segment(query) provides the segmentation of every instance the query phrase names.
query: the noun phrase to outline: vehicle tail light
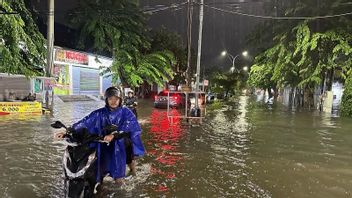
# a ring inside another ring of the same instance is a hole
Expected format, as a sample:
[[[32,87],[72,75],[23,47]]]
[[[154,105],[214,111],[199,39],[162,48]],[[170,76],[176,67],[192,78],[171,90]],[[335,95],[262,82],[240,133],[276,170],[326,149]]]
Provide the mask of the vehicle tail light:
[[[174,96],[174,99],[177,100],[179,98],[176,96]]]
[[[155,101],[158,99],[158,96],[156,96],[154,97]]]

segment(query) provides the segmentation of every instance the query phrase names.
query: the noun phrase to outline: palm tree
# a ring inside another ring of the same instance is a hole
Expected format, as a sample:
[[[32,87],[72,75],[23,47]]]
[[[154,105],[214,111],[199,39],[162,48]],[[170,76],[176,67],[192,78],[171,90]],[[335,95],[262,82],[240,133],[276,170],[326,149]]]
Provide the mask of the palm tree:
[[[174,62],[174,57],[170,52],[162,51],[148,54],[146,53],[150,47],[150,43],[147,37],[147,31],[145,23],[145,16],[138,6],[138,1],[124,0],[115,1],[109,0],[80,0],[78,7],[68,13],[72,23],[77,26],[80,31],[80,46],[90,47],[88,43],[92,43],[92,47],[96,50],[104,52],[109,52],[113,57],[113,63],[111,67],[106,69],[103,73],[109,73],[115,82],[119,79],[124,86],[136,87],[140,85],[145,81],[161,85],[173,77],[173,73],[171,67]]]

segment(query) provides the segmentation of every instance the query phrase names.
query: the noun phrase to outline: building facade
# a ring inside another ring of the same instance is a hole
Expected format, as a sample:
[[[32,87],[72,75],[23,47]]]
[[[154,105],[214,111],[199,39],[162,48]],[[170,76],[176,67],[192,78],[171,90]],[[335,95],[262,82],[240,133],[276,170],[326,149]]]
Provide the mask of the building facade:
[[[54,52],[54,65],[52,71],[52,75],[56,82],[53,86],[53,90],[56,95],[102,95],[104,92],[104,90],[112,85],[112,81],[111,77],[101,76],[102,68],[109,67],[112,63],[112,59],[107,57],[99,56],[82,52],[55,47]]]

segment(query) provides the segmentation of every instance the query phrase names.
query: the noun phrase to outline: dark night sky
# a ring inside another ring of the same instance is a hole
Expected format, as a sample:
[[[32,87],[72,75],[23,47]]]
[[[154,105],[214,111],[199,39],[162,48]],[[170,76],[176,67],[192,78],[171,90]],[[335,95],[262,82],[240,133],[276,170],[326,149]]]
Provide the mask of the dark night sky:
[[[230,53],[234,55],[238,54],[245,50],[251,51],[246,43],[247,36],[255,27],[260,21],[256,19],[222,12],[206,7],[205,6],[204,13],[203,36],[201,65],[206,67],[213,66],[225,68],[230,68],[231,62],[227,59],[219,55],[225,49]],[[187,4],[180,7],[157,12],[151,15],[149,21],[149,25],[154,29],[158,29],[163,25],[169,30],[179,33],[182,37],[185,44],[187,40]],[[263,14],[262,7],[263,1],[253,0],[205,0],[205,4],[224,9],[246,13],[255,14]],[[55,0],[55,22],[65,24],[65,12],[75,6],[75,0]],[[162,8],[174,4],[185,2],[187,0],[141,0],[141,5],[145,11],[150,8],[154,9],[158,7]],[[199,15],[199,6],[195,4],[193,16],[192,47],[197,50]],[[36,8],[44,14],[47,9],[47,0],[31,0]],[[239,59],[235,61],[237,66],[242,65],[249,64],[249,61]],[[56,27],[56,37],[58,37],[58,31]]]

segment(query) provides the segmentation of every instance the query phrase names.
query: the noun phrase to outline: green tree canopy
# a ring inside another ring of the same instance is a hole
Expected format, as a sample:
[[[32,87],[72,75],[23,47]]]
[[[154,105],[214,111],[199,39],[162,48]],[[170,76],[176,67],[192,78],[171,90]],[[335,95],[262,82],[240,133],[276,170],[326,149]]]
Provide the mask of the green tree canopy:
[[[163,26],[160,30],[152,32],[152,38],[150,51],[153,52],[167,50],[171,51],[174,55],[175,57],[175,61],[176,61],[173,67],[173,71],[175,72],[175,75],[173,80],[175,84],[185,83],[184,82],[185,78],[185,74],[187,67],[187,49],[184,45],[180,36],[176,33],[167,31]]]
[[[0,16],[0,72],[12,74],[23,74],[27,76],[43,75],[43,68],[45,64],[45,57],[46,53],[45,44],[45,39],[39,31],[38,28],[33,20],[31,12],[27,9],[23,0],[13,1],[8,1],[0,1],[0,10],[2,13]]]
[[[218,93],[225,92],[225,93],[227,97],[228,93],[235,93],[235,90],[239,89],[242,86],[241,81],[242,77],[243,79],[243,73],[231,72],[223,73],[225,72],[217,72],[211,77],[212,86],[211,88],[213,92]]]
[[[124,85],[128,85],[134,87],[138,86],[145,81],[150,83],[154,82],[160,85],[173,78],[173,72],[171,68],[174,63],[174,58],[171,52],[165,51],[147,53],[151,47],[150,40],[147,36],[147,31],[145,23],[145,16],[138,6],[138,1],[128,0],[121,0],[117,1],[107,0],[80,0],[78,7],[69,12],[72,23],[79,27],[80,32],[81,44],[86,45],[93,39],[93,47],[97,50],[110,52],[113,56],[113,65],[104,72],[110,73],[115,81],[120,80]]]
[[[352,70],[347,74],[349,74],[346,80],[344,93],[342,98],[341,111],[341,115],[344,116],[348,117],[352,117]]]
[[[261,40],[254,36],[254,38],[264,50],[256,57],[255,62],[251,70],[249,81],[252,85],[259,87],[275,85],[282,87],[287,85],[293,87],[312,87],[320,84],[325,77],[325,74],[334,70],[342,70],[342,76],[344,76],[351,66],[352,40],[352,19],[350,15],[335,17],[322,19],[312,18],[308,18],[305,20],[271,21],[264,24],[265,30],[269,30],[263,37],[270,38],[269,42]],[[348,0],[339,0],[335,1],[323,0],[303,0],[301,1],[288,1],[284,3],[280,3],[275,11],[286,16],[319,16],[341,14],[346,13],[351,10],[352,6]]]

